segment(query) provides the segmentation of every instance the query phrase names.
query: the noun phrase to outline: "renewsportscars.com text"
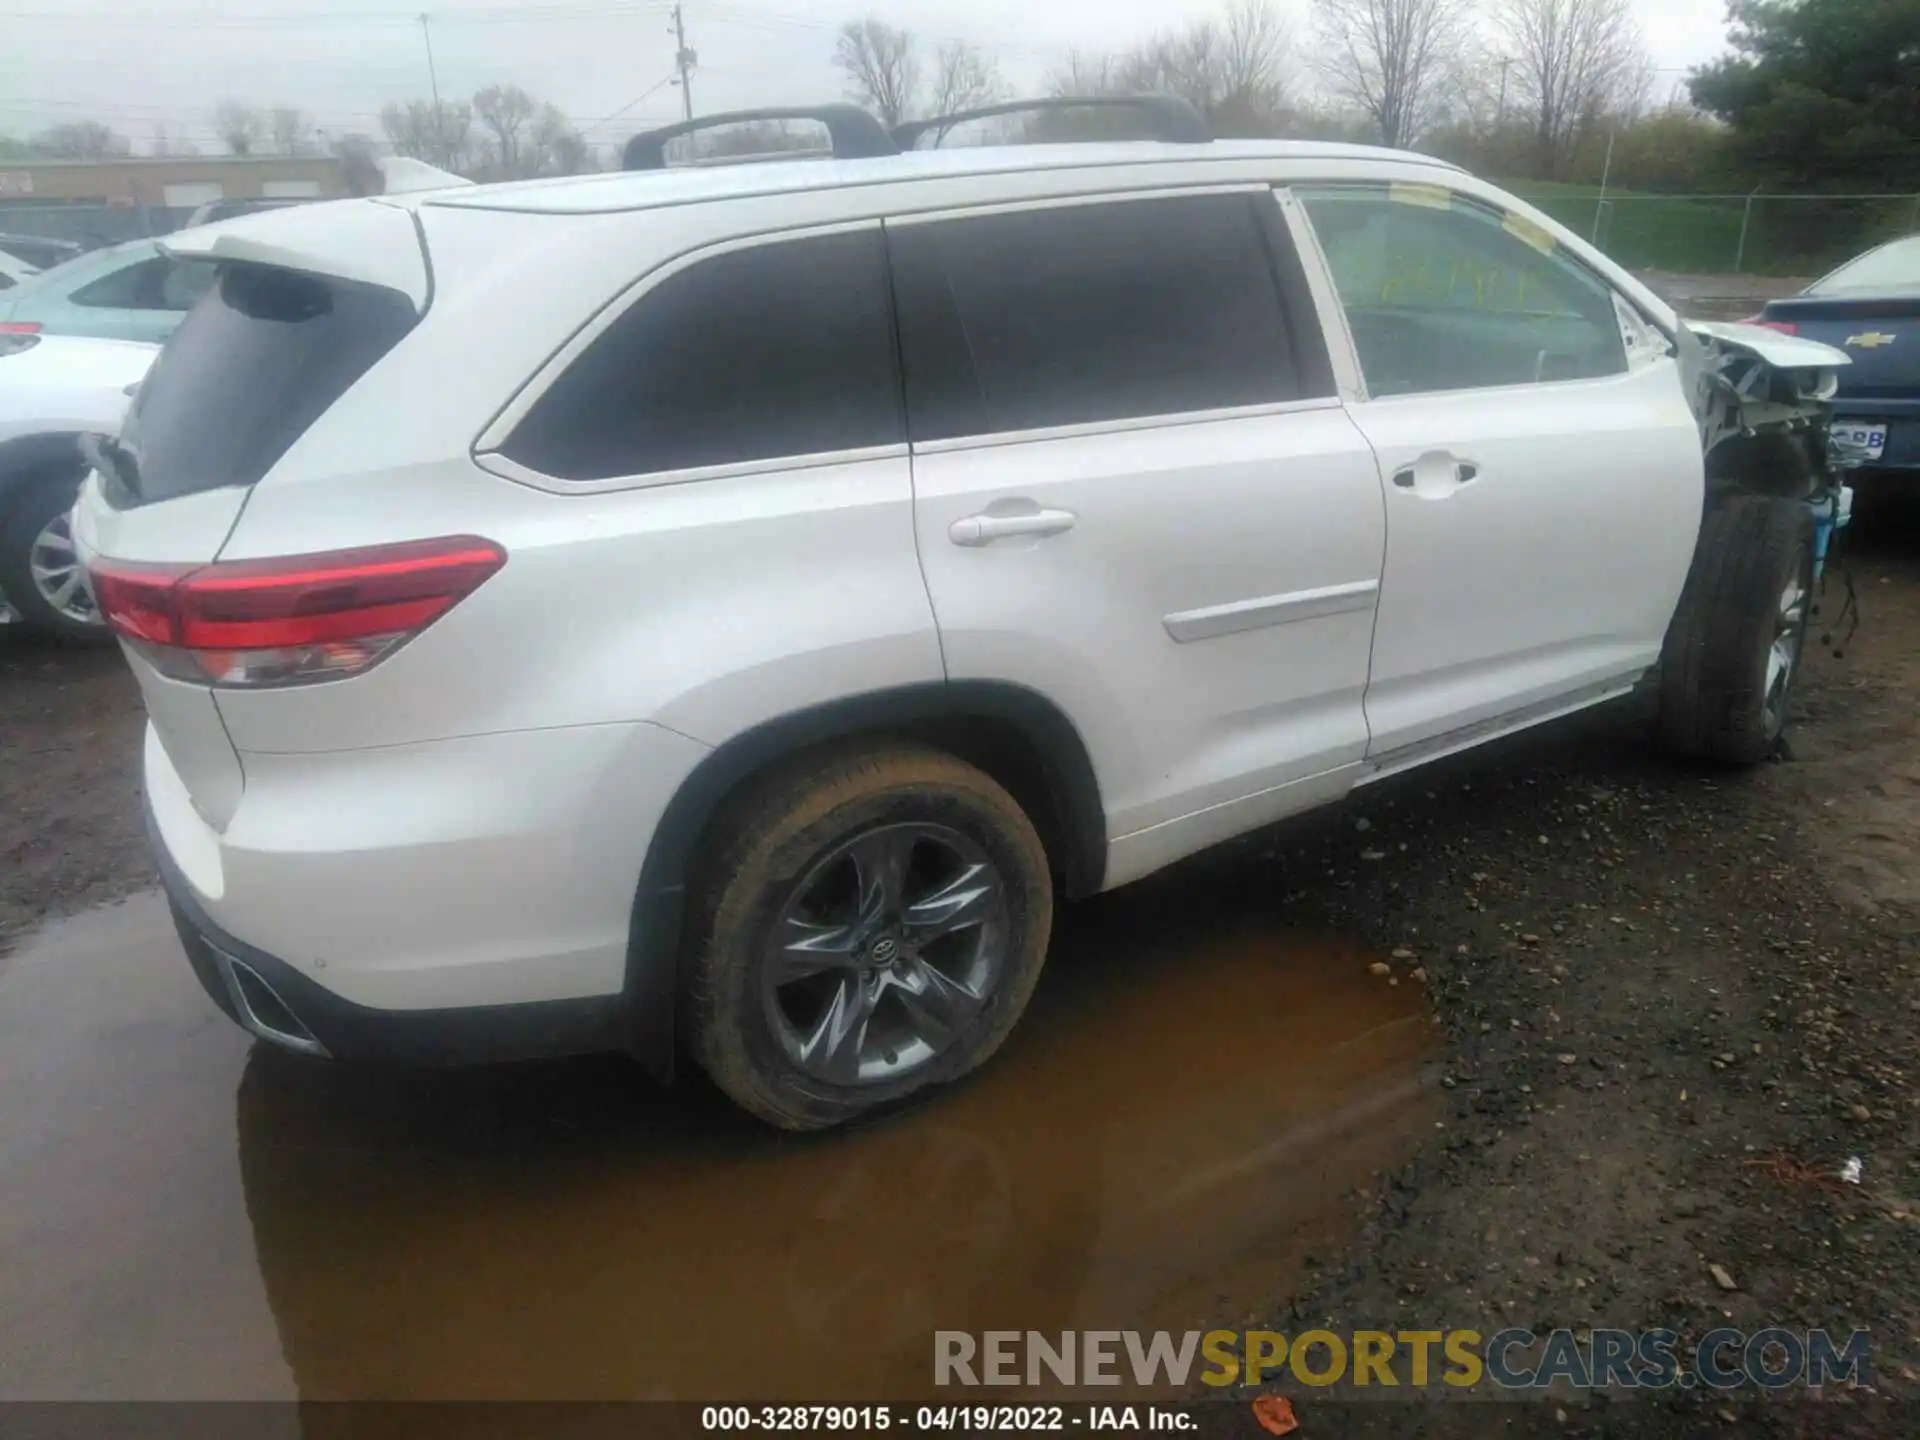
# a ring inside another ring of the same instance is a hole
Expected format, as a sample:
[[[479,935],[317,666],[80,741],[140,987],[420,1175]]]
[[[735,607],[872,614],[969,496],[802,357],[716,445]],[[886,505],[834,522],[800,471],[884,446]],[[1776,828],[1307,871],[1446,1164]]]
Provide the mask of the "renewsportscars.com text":
[[[1727,1328],[1710,1332],[1684,1361],[1676,1331],[1556,1330],[1541,1337],[1526,1329],[1421,1331],[1305,1331],[1292,1337],[1273,1331],[1135,1332],[937,1331],[934,1340],[934,1384],[966,1387],[1113,1386],[1182,1389],[1194,1381],[1212,1387],[1292,1381],[1313,1387],[1344,1386],[1384,1389],[1491,1386],[1504,1390],[1539,1389],[1563,1379],[1580,1388],[1650,1389],[1821,1386],[1839,1383],[1872,1384],[1869,1335],[1855,1330],[1838,1341],[1825,1330],[1795,1331],[1775,1327],[1747,1332]]]

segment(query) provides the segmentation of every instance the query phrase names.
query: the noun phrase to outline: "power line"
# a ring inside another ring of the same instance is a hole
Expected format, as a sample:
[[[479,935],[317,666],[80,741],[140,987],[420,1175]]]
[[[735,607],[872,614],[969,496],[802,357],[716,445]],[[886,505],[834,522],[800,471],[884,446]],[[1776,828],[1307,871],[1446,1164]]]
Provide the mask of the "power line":
[[[256,15],[171,13],[151,11],[95,10],[56,11],[0,10],[0,20],[45,23],[149,25],[165,29],[270,30],[324,28],[412,28],[418,18],[390,11],[343,12],[336,10]],[[436,24],[461,25],[544,23],[550,21],[603,20],[657,14],[671,8],[667,0],[616,0],[609,4],[570,3],[454,9],[434,13]]]
[[[619,118],[649,97],[674,81],[678,74],[677,70],[672,72],[611,114],[583,126],[580,133],[584,136],[600,126]]]

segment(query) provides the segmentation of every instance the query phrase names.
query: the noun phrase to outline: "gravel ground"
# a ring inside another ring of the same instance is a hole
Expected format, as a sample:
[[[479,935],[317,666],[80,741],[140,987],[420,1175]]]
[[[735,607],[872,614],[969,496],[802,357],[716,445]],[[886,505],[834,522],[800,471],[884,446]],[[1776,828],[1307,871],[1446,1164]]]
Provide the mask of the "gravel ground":
[[[1312,847],[1282,859],[1290,881],[1336,920],[1394,954],[1400,977],[1421,969],[1447,1034],[1448,1117],[1424,1154],[1361,1200],[1372,1212],[1353,1251],[1322,1265],[1318,1286],[1266,1321],[1276,1329],[1673,1328],[1689,1348],[1715,1326],[1871,1331],[1876,1391],[1763,1404],[1754,1396],[1678,1391],[1635,1405],[1569,1394],[1501,1422],[1573,1435],[1907,1435],[1920,1428],[1920,1096],[1913,1071],[1920,1021],[1920,565],[1911,517],[1881,509],[1879,543],[1856,565],[1864,624],[1843,658],[1811,658],[1787,757],[1748,775],[1675,766],[1606,721],[1408,779],[1393,792],[1345,808]],[[1299,1399],[1308,1434],[1495,1434],[1485,1406],[1457,1415],[1364,1405],[1331,1407],[1308,1391]],[[1864,1184],[1835,1181],[1848,1157],[1861,1158]]]
[[[1395,780],[1280,833],[1255,838],[1303,919],[1331,921],[1379,946],[1396,983],[1427,986],[1446,1032],[1446,1118],[1420,1156],[1358,1201],[1369,1218],[1349,1254],[1321,1257],[1315,1286],[1284,1309],[1246,1319],[1278,1328],[1671,1327],[1690,1339],[1719,1324],[1871,1329],[1878,1390],[1745,1408],[1745,1398],[1681,1392],[1632,1406],[1573,1395],[1528,1408],[1331,1406],[1324,1395],[1302,1395],[1303,1434],[1661,1434],[1912,1434],[1920,1414],[1899,1408],[1920,1388],[1920,1103],[1912,1068],[1920,1024],[1920,746],[1920,525],[1866,507],[1861,528],[1886,537],[1857,564],[1864,624],[1844,659],[1811,660],[1789,756],[1748,774],[1678,766],[1657,757],[1620,713],[1597,715]],[[152,883],[137,814],[138,697],[115,652],[50,652],[0,630],[0,810],[8,826],[0,883],[0,947],[33,923]],[[1863,1160],[1863,1185],[1831,1179],[1850,1155]]]

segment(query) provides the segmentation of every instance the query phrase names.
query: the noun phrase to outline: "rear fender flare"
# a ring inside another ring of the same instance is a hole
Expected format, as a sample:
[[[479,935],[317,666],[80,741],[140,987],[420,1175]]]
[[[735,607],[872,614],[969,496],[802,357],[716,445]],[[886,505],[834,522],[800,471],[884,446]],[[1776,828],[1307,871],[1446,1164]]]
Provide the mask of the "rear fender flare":
[[[1097,893],[1103,886],[1106,858],[1105,814],[1091,758],[1076,727],[1052,701],[1025,687],[982,680],[919,684],[845,698],[768,721],[718,746],[682,783],[657,824],[643,864],[631,918],[626,976],[629,1050],[659,1079],[673,1076],[682,925],[693,872],[714,817],[731,795],[775,764],[819,745],[868,735],[926,737],[969,758],[970,740],[1014,735],[1041,772],[1024,786],[1009,785],[1033,814],[1069,896]]]

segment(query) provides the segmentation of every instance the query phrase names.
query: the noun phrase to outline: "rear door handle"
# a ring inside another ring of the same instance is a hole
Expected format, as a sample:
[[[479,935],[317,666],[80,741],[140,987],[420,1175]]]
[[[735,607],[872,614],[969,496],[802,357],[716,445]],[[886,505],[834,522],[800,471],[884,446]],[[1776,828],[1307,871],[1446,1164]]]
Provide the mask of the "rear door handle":
[[[1046,536],[1062,533],[1072,528],[1077,518],[1074,512],[1062,509],[1035,508],[1008,513],[995,513],[990,510],[956,520],[949,527],[949,536],[954,544],[965,547],[980,547],[999,539],[1016,536]]]
[[[1476,478],[1479,473],[1478,464],[1457,457],[1448,452],[1435,451],[1422,454],[1414,462],[1395,471],[1392,477],[1393,485],[1427,499],[1444,498]]]

